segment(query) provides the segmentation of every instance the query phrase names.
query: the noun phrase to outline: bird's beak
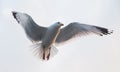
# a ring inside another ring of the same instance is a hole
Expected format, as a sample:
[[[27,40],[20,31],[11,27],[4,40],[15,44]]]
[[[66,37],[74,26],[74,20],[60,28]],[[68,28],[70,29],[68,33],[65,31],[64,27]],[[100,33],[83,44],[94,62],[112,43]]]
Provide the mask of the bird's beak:
[[[64,24],[61,24],[61,26],[64,26]]]

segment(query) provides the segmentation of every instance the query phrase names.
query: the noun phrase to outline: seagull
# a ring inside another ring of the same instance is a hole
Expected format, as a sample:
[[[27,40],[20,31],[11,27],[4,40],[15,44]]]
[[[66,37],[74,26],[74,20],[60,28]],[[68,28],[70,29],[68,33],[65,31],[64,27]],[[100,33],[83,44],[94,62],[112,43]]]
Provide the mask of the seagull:
[[[13,11],[12,10],[12,14],[14,18],[15,18],[19,25],[20,24],[22,26],[29,40],[31,40],[38,52],[37,52],[39,55],[40,59],[45,60],[49,60],[50,57],[54,56],[57,52],[58,51],[56,47],[53,45],[63,43],[69,41],[69,40],[74,38],[83,36],[91,34],[95,34],[100,36],[107,35],[113,33],[113,30],[110,30],[106,28],[93,25],[90,25],[77,22],[73,22],[64,27],[62,27],[64,24],[60,22],[56,22],[52,25],[48,27],[39,26],[39,25],[35,23],[35,22],[30,15],[27,15],[29,14]]]

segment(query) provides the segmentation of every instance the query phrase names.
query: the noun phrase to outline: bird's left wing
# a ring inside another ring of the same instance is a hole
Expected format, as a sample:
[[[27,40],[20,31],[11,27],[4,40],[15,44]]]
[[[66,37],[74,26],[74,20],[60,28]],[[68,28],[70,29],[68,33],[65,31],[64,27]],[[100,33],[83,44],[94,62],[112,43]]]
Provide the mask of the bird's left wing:
[[[71,23],[65,27],[61,29],[60,33],[57,38],[56,41],[56,43],[59,43],[67,41],[72,38],[77,37],[84,35],[90,34],[91,33],[96,34],[102,36],[102,35],[106,35],[112,33],[112,31],[110,31],[106,28],[96,26],[84,24],[79,23],[75,22],[74,22],[72,23]]]

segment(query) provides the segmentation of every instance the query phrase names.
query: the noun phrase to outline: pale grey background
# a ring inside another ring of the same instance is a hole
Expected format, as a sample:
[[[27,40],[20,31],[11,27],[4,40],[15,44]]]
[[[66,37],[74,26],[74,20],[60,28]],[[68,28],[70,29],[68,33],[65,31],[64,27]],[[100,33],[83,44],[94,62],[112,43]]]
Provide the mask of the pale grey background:
[[[120,0],[0,0],[0,72],[120,72],[120,19]],[[94,35],[78,38],[72,42],[69,43],[58,47],[59,51],[57,55],[49,60],[50,61],[44,62],[40,61],[38,57],[34,56],[31,50],[30,45],[33,45],[32,44],[27,38],[22,28],[16,21],[11,14],[11,11],[16,11],[23,12],[27,13],[32,16],[35,21],[40,25],[44,26],[48,26],[54,23],[55,22],[60,21],[64,23],[66,25],[71,22],[75,21],[89,24],[96,25],[109,28],[114,30],[114,34],[102,37],[101,37]]]

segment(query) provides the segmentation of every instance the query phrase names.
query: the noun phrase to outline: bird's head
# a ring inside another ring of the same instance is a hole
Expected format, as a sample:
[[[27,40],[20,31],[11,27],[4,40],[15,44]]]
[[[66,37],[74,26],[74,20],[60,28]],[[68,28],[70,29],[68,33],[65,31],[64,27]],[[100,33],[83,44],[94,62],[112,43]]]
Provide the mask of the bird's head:
[[[60,29],[62,25],[63,27],[64,24],[60,22],[56,22],[48,28],[52,29],[50,28],[55,28]]]
[[[22,24],[28,22],[28,19],[32,18],[27,14],[18,12],[12,11],[13,18],[14,17],[17,21],[18,23]]]
[[[64,24],[60,22],[56,22],[55,25],[59,26],[61,26],[59,27],[64,26]]]

